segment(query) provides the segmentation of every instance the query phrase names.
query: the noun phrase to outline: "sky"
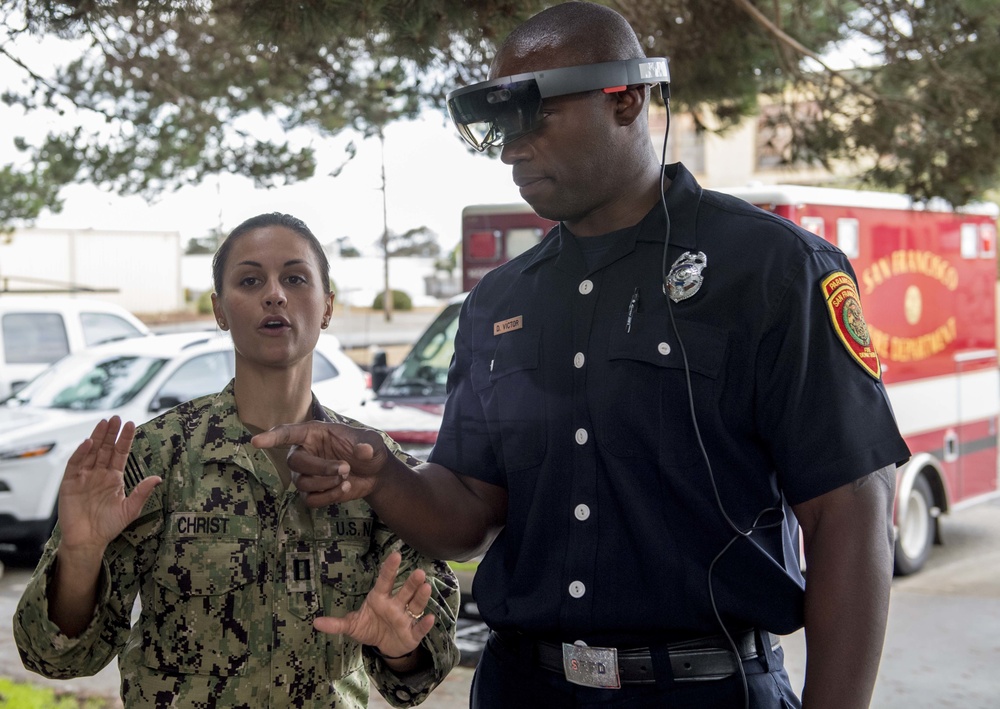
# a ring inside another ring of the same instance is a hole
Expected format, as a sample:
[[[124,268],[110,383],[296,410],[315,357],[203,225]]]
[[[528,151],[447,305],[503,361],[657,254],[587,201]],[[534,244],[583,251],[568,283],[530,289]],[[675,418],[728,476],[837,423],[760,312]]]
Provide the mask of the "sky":
[[[64,206],[60,214],[43,213],[33,226],[46,228],[172,231],[180,231],[183,243],[220,227],[227,232],[247,218],[263,212],[282,211],[301,217],[324,244],[346,235],[363,254],[374,255],[383,231],[380,161],[381,148],[377,139],[361,140],[359,135],[347,132],[333,138],[310,137],[322,161],[315,177],[297,184],[269,189],[255,188],[249,179],[230,175],[209,178],[202,184],[163,194],[151,204],[140,197],[122,197],[90,185],[71,186],[63,190]],[[396,122],[385,130],[387,215],[388,229],[397,233],[424,226],[436,232],[443,251],[459,243],[461,210],[469,204],[521,201],[508,168],[497,159],[469,152],[443,111],[427,109],[417,120]],[[0,165],[24,158],[12,146],[17,135],[40,141],[49,129],[77,125],[88,117],[68,114],[63,117],[39,111],[26,116],[23,110],[0,105]],[[45,68],[55,56],[72,57],[72,50],[48,39],[44,46],[18,46],[19,56],[33,67]],[[0,89],[17,86],[24,74],[10,62],[0,59]],[[344,160],[344,146],[353,139],[358,153],[335,178],[328,173]]]

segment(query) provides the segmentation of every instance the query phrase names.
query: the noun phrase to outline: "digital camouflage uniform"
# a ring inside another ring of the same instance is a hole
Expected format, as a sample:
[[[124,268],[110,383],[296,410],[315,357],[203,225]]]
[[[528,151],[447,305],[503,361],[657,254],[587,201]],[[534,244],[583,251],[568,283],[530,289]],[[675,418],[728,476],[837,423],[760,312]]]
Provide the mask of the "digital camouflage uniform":
[[[222,393],[190,401],[138,428],[126,469],[126,490],[150,473],[163,476],[140,517],[106,549],[94,619],[78,638],[68,638],[48,619],[47,592],[59,537],[56,530],[22,598],[14,618],[14,634],[25,666],[49,678],[69,678],[94,674],[118,654],[125,707],[247,707],[366,707],[370,680],[393,706],[417,705],[446,675],[460,658],[453,638],[459,598],[455,577],[444,562],[427,559],[400,541],[362,500],[310,510],[291,486],[285,490],[267,454],[250,446],[251,434],[237,417],[232,382]],[[382,562],[395,547],[404,554],[397,587],[417,568],[423,568],[434,589],[427,608],[437,621],[422,643],[433,659],[433,668],[401,676],[392,672],[380,658],[345,635],[327,635],[312,628],[312,621],[319,615],[341,616],[359,607],[375,581]],[[323,409],[314,400],[314,417],[363,426]],[[383,433],[387,445],[398,458],[416,463]],[[131,621],[136,594],[142,601],[134,627]]]

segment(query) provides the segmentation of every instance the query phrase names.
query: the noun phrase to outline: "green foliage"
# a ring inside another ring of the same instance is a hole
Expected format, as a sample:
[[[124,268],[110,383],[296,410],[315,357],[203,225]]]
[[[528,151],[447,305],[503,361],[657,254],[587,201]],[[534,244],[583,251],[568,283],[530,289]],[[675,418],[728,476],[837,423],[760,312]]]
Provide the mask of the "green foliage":
[[[61,210],[62,202],[58,196],[60,185],[51,182],[45,170],[18,171],[13,165],[0,166],[0,233],[10,230],[19,223],[30,224],[37,218],[43,209],[47,208],[55,213]]]
[[[6,678],[0,678],[0,709],[107,709],[112,706],[109,702],[96,698],[79,699],[72,695],[62,693],[58,694],[51,689],[36,687],[32,685],[13,681]]]
[[[0,7],[0,59],[26,79],[22,89],[7,91],[1,99],[28,112],[45,108],[99,118],[31,144],[22,141],[31,170],[0,172],[0,224],[32,220],[42,208],[58,209],[60,187],[88,181],[118,193],[151,197],[218,173],[243,174],[262,186],[289,184],[312,176],[319,166],[310,141],[351,129],[365,136],[379,135],[387,124],[414,116],[425,104],[442,107],[445,91],[483,78],[496,43],[514,26],[549,2],[538,0],[333,0],[290,3],[285,0],[143,1],[9,0]],[[631,21],[649,54],[670,56],[674,110],[691,112],[704,130],[724,130],[757,111],[762,94],[779,103],[770,119],[791,132],[788,161],[868,160],[867,181],[922,197],[938,195],[960,205],[997,182],[1000,153],[1000,95],[990,89],[1000,80],[1000,16],[993,1],[969,0],[835,2],[831,0],[607,0]],[[39,74],[17,56],[16,39],[44,35],[81,40],[79,57],[48,75]],[[872,66],[838,74],[804,58],[819,55],[834,42],[859,36],[873,42]],[[262,118],[283,131],[282,138],[267,140],[256,128]]]
[[[460,244],[450,250],[442,257],[437,259],[434,264],[435,270],[445,272],[450,275],[455,271],[458,266],[459,258]]]
[[[412,310],[412,301],[410,297],[406,292],[398,290],[392,290],[392,296],[393,300],[392,305],[393,310],[404,311]],[[372,307],[375,310],[382,310],[384,306],[384,292],[379,292],[374,299]]]
[[[184,253],[187,255],[203,255],[214,254],[225,237],[225,233],[217,229],[212,229],[208,235],[200,238],[193,238],[189,240]]]
[[[437,241],[437,234],[425,226],[412,228],[401,234],[389,233],[389,240],[388,249],[390,257],[403,256],[434,257],[440,253],[440,247]]]
[[[203,315],[209,315],[213,313],[212,300],[211,301],[212,291],[208,290],[201,293],[197,301],[196,309],[198,314]]]
[[[504,0],[413,2],[409,0],[379,0],[288,3],[283,0],[172,2],[9,0],[0,9],[0,56],[26,79],[26,89],[5,92],[1,100],[29,112],[44,109],[98,118],[99,126],[51,133],[38,144],[25,146],[47,189],[37,191],[40,205],[56,209],[58,189],[74,182],[91,182],[123,195],[138,194],[148,199],[219,173],[241,174],[263,187],[298,182],[316,173],[316,154],[302,134],[332,136],[350,127],[365,136],[375,135],[391,122],[414,116],[427,101],[440,105],[447,87],[483,76],[487,44],[494,32],[505,33],[542,3]],[[49,35],[82,40],[80,56],[44,77],[17,57],[14,41],[23,35]],[[263,140],[257,128],[261,117],[284,130],[288,139]],[[32,203],[27,211],[10,210],[14,217],[34,218],[41,207]]]

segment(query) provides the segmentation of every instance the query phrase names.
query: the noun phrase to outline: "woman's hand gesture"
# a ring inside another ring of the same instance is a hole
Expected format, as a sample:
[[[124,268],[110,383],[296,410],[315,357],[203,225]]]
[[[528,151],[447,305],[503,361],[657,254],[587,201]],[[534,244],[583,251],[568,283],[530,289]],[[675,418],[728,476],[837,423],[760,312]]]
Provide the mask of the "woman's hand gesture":
[[[431,587],[422,568],[415,570],[397,592],[393,594],[393,585],[401,563],[400,552],[392,552],[384,563],[375,584],[360,608],[340,618],[332,617],[319,617],[314,622],[314,627],[323,632],[334,634],[345,634],[362,644],[376,647],[382,655],[391,659],[407,656],[419,646],[420,642],[433,626],[435,615],[424,613],[431,594]]]
[[[136,428],[131,421],[122,425],[119,416],[114,416],[109,420],[103,420],[98,423],[89,438],[82,442],[68,460],[58,497],[58,514],[62,537],[59,550],[103,554],[104,548],[138,517],[147,499],[162,479],[157,476],[150,476],[139,483],[130,496],[126,496],[124,486],[124,470]]]

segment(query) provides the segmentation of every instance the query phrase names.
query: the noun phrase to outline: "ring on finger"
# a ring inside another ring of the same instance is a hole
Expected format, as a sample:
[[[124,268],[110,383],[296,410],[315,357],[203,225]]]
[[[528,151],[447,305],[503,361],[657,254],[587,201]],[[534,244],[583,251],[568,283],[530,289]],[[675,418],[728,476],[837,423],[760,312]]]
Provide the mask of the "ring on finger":
[[[425,615],[425,611],[421,611],[419,614],[415,614],[409,609],[408,604],[404,605],[404,610],[406,614],[410,616],[413,622],[417,622]]]

